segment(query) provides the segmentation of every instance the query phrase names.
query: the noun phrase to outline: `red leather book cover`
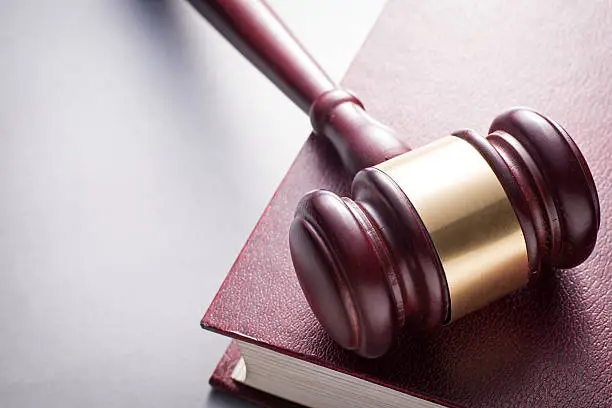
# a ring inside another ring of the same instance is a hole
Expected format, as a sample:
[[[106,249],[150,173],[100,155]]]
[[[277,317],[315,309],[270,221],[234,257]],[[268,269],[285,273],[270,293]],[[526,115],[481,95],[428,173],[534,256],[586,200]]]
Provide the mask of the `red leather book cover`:
[[[571,270],[545,270],[539,280],[505,298],[446,327],[427,333],[404,333],[393,350],[380,359],[367,360],[338,348],[328,337],[311,312],[294,274],[288,248],[288,230],[298,200],[308,191],[322,187],[344,195],[350,186],[332,149],[321,140],[309,138],[267,208],[202,321],[205,328],[372,381],[442,404],[475,407],[508,406],[600,407],[612,406],[612,226],[609,211],[612,195],[612,3],[551,1],[426,2],[391,0],[342,84],[358,94],[372,115],[398,131],[412,147],[422,146],[459,128],[471,127],[483,134],[495,116],[510,106],[527,105],[557,120],[569,131],[588,161],[598,189],[602,215],[597,247],[587,262]],[[232,383],[228,373],[237,357],[237,349],[232,344],[211,380],[213,385],[271,406],[291,406],[258,392]]]

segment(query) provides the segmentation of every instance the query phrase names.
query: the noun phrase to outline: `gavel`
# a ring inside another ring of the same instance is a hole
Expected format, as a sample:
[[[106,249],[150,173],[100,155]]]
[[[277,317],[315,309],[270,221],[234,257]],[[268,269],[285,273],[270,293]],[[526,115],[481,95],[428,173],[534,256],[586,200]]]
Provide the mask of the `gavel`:
[[[450,323],[526,285],[545,268],[571,268],[584,262],[593,251],[600,222],[599,202],[593,178],[584,157],[567,132],[558,123],[528,108],[514,108],[494,118],[487,137],[470,130],[459,130],[412,151],[393,132],[368,114],[359,98],[335,84],[262,0],[190,0],[193,6],[248,59],[310,117],[314,134],[331,142],[348,175],[353,177],[351,197],[340,197],[333,192],[321,190],[308,193],[300,201],[289,229],[290,252],[296,275],[310,307],[331,338],[342,347],[367,358],[379,357],[392,347],[400,331],[430,329]]]

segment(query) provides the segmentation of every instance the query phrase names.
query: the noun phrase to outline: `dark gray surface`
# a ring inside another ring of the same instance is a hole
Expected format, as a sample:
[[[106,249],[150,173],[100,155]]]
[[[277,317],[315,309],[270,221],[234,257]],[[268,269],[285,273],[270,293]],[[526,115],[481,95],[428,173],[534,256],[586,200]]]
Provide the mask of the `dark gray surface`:
[[[240,401],[210,392],[207,380],[228,342],[225,338],[200,330],[198,322],[274,190],[307,135],[308,120],[214,32],[188,5],[180,1],[80,0],[48,2],[4,0],[0,12],[0,407],[213,407],[248,406]],[[334,78],[340,78],[377,16],[383,1],[357,2],[346,0],[289,1],[276,0],[271,3]]]

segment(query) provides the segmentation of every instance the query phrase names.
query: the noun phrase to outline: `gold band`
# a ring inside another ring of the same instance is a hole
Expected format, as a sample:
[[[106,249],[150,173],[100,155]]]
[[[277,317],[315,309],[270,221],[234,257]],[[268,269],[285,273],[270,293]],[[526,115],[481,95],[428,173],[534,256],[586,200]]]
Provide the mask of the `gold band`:
[[[430,235],[445,273],[451,301],[451,321],[478,309],[526,284],[529,276],[529,271],[526,244],[519,222],[506,194],[497,177],[484,158],[467,142],[454,136],[449,136],[375,166],[393,179],[410,200]]]

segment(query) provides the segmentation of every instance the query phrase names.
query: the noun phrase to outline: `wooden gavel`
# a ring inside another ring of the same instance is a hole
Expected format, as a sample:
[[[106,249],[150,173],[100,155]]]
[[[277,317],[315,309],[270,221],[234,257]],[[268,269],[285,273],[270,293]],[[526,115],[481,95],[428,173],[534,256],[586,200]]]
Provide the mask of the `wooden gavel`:
[[[219,31],[299,107],[309,114],[315,135],[330,140],[346,170],[353,176],[352,198],[338,196],[332,192],[320,190],[309,193],[299,202],[289,233],[290,252],[299,282],[315,315],[336,343],[365,357],[378,357],[389,349],[403,326],[413,330],[445,325],[527,284],[545,266],[568,269],[581,263],[593,252],[600,221],[599,203],[593,178],[582,154],[567,132],[552,120],[532,110],[524,108],[509,110],[494,119],[486,138],[468,130],[458,131],[413,151],[396,138],[394,132],[371,117],[356,96],[338,87],[309,55],[264,2],[255,0],[190,0],[193,4]]]

